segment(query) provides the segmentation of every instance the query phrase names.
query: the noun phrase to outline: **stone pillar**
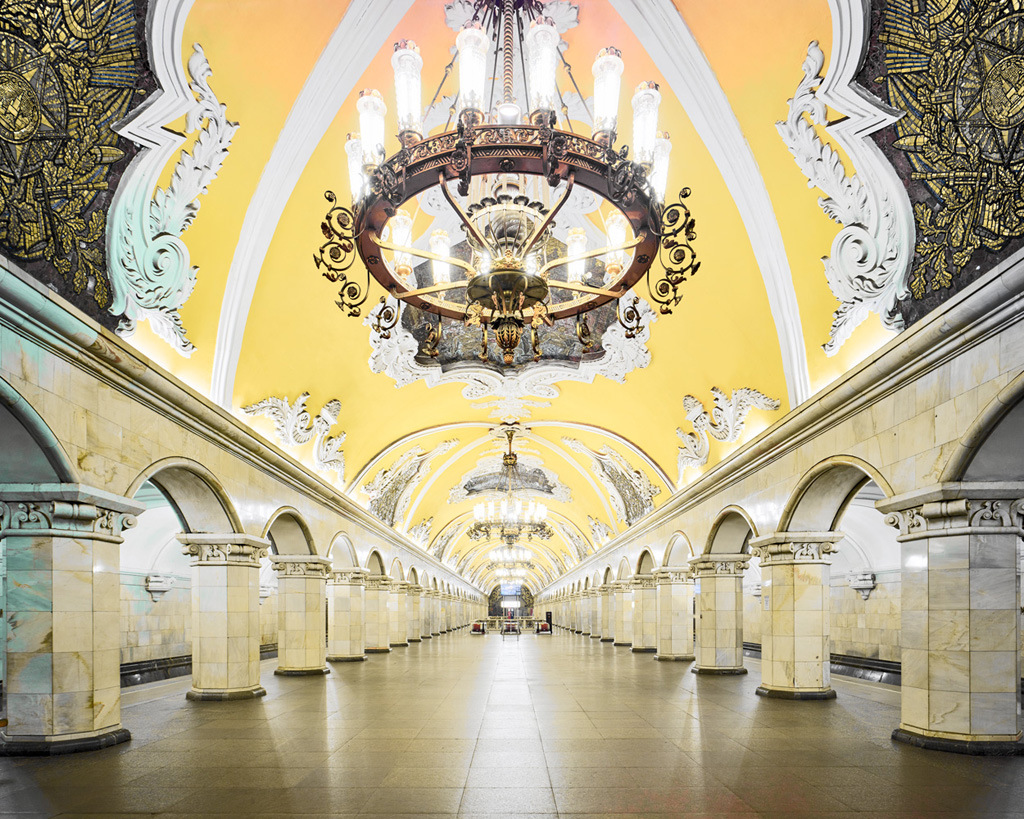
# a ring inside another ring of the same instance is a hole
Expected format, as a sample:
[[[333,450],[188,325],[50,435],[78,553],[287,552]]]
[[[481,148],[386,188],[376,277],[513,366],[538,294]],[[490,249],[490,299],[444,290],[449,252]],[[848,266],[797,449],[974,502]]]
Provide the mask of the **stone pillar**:
[[[326,585],[331,563],[329,559],[312,555],[272,555],[272,566],[278,574],[278,621],[279,627],[277,675],[294,676],[329,674],[330,670],[326,665]]]
[[[389,593],[389,581],[386,576],[378,575],[366,577],[365,584],[365,650],[366,654],[379,653],[387,653],[391,651],[390,644],[389,615],[388,605]]]
[[[388,609],[389,613],[389,643],[391,647],[408,647],[408,641],[407,585],[406,581],[391,580],[389,587]]]
[[[631,583],[634,601],[633,610],[632,645],[632,653],[655,653],[657,645],[657,591],[654,577],[650,574],[638,574],[633,577]]]
[[[589,636],[591,627],[591,616],[592,600],[591,593],[588,589],[580,592],[579,625],[579,633],[585,636]]]
[[[367,658],[364,652],[365,638],[365,614],[364,581],[367,571],[357,568],[330,571],[327,587],[327,662],[363,661]]]
[[[985,485],[983,496],[921,503],[910,508],[886,500],[876,505],[884,511],[897,511],[885,520],[900,527],[902,550],[902,660],[901,723],[892,738],[923,747],[973,754],[1020,752],[1019,579],[1016,572],[1016,549],[1022,533],[1024,500],[992,498],[993,486]],[[970,484],[956,485],[959,495],[973,494]],[[935,498],[943,490],[937,486],[926,495]]]
[[[747,669],[743,667],[743,626],[742,577],[751,557],[747,554],[700,555],[690,561],[695,580],[695,588],[697,603],[697,637],[695,654],[696,660],[691,672],[701,674],[747,674]]]
[[[694,588],[689,568],[683,567],[672,569],[659,569],[654,574],[657,585],[657,648],[656,659],[667,661],[685,661],[694,660],[693,617]]]
[[[410,584],[407,590],[408,599],[407,602],[408,626],[407,638],[408,642],[421,642],[421,597],[423,590],[420,585]]]
[[[590,638],[600,640],[602,633],[602,625],[601,618],[602,614],[603,596],[599,587],[595,587],[590,590]]]
[[[445,631],[450,633],[453,629],[453,618],[454,596],[450,594],[446,594],[444,597],[444,615]]]
[[[179,534],[184,553],[192,556],[191,592],[192,600],[191,638],[192,642],[192,688],[185,696],[191,700],[233,700],[263,696],[266,692],[260,683],[259,564],[270,545],[269,541],[243,534]]]
[[[572,630],[578,634],[582,632],[582,593],[578,592],[572,596],[572,607],[573,611],[572,618]]]
[[[49,491],[4,492],[0,506],[0,537],[6,551],[7,570],[6,633],[7,673],[4,682],[9,724],[0,731],[0,755],[46,755],[101,748],[129,740],[131,734],[120,724],[120,600],[119,571],[121,531],[135,524],[134,516],[145,508],[131,499],[68,483]]]
[[[631,646],[633,641],[633,595],[631,585],[628,580],[614,582],[615,602],[615,611],[614,646]]]
[[[837,531],[779,533],[751,541],[751,548],[761,559],[762,587],[761,608],[762,654],[762,683],[755,693],[762,696],[789,699],[833,699],[836,695],[830,684],[830,554],[843,535]]]
[[[614,587],[612,583],[607,583],[601,586],[601,599],[602,603],[601,614],[601,642],[614,642],[615,612],[615,598]]]
[[[421,596],[421,627],[422,631],[421,635],[422,639],[432,639],[436,632],[435,617],[436,591],[425,587]]]

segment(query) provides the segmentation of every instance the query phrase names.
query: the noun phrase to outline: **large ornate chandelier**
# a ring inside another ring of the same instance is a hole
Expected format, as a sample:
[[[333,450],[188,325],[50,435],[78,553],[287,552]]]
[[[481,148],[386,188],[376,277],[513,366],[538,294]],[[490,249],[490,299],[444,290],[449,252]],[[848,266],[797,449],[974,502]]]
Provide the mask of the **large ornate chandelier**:
[[[518,457],[512,448],[516,427],[510,426],[504,430],[507,439],[508,451],[502,455],[502,488],[505,496],[496,504],[494,500],[474,505],[474,521],[467,531],[467,535],[471,540],[500,539],[505,545],[505,549],[496,549],[490,554],[491,561],[510,564],[529,564],[529,555],[526,549],[514,549],[514,545],[520,538],[549,540],[555,532],[546,521],[547,506],[532,500],[525,505],[521,496],[528,487],[518,465]]]
[[[664,206],[670,141],[656,129],[660,94],[655,83],[641,83],[633,96],[633,160],[625,146],[615,151],[620,86],[624,63],[617,48],[601,49],[593,66],[593,129],[589,137],[575,131],[555,73],[561,64],[578,93],[578,86],[559,48],[560,34],[539,0],[475,0],[473,17],[456,37],[457,56],[447,66],[428,111],[435,107],[454,64],[458,63],[459,90],[447,123],[440,133],[424,134],[420,76],[423,60],[411,39],[397,42],[393,57],[399,150],[385,157],[385,100],[377,90],[363,90],[357,103],[361,131],[346,144],[354,208],[344,208],[330,190],[324,195],[332,205],[321,227],[327,240],[314,260],[326,278],[341,285],[337,305],[353,317],[361,314],[371,274],[389,294],[371,314],[372,327],[385,337],[399,320],[398,302],[482,328],[482,358],[487,359],[489,329],[501,350],[504,365],[510,365],[528,327],[534,361],[540,357],[537,329],[558,320],[576,318],[576,335],[587,350],[593,343],[585,314],[614,300],[617,316],[631,338],[643,323],[637,300],[620,301],[645,274],[651,297],[666,314],[681,301],[680,285],[700,267],[693,250],[694,220],[683,201],[690,189],[682,189],[678,202]],[[432,189],[437,189],[457,216],[461,237],[437,229],[414,240],[414,216],[405,206]],[[557,224],[556,218],[576,188],[585,188],[599,199],[598,219],[588,224]],[[426,353],[436,355],[442,325],[439,317],[427,340]],[[365,284],[347,275],[357,254],[367,269]],[[587,233],[603,232],[602,246],[587,248]],[[651,268],[657,256],[665,271],[652,282]],[[490,92],[487,85],[489,50],[495,44]],[[529,109],[524,112],[514,91],[524,87]],[[516,43],[523,77],[516,84]]]

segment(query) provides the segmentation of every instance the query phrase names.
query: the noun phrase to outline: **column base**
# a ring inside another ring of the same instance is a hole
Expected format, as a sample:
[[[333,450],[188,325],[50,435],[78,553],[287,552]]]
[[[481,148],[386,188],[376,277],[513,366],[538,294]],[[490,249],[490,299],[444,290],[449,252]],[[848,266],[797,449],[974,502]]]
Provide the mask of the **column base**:
[[[418,643],[422,641],[420,637],[416,637],[414,638],[409,638],[408,642],[411,643]]]
[[[0,731],[0,757],[54,756],[85,751],[97,750],[130,741],[131,733],[122,727],[110,731],[84,737],[62,740],[30,740],[10,739]]]
[[[393,648],[398,647],[408,647],[408,642],[392,642],[388,645]]]
[[[790,700],[827,700],[836,699],[837,695],[835,689],[817,690],[792,690],[771,688],[763,686],[759,686],[755,692],[757,695],[768,698]]]
[[[321,668],[297,669],[283,669],[281,668],[275,669],[274,674],[278,676],[317,676],[330,674],[331,670],[326,667]]]
[[[326,662],[359,662],[364,661],[367,659],[364,653],[363,655],[348,655],[326,656]]]
[[[613,646],[620,647],[631,647],[633,643],[629,642],[619,642],[615,641],[617,642],[613,642]]]
[[[748,673],[748,669],[743,667],[737,668],[720,668],[698,667],[691,668],[691,673],[705,675],[712,675],[716,676],[729,675],[744,675]]]
[[[1009,756],[1024,755],[1024,740],[981,740],[973,741],[942,737],[936,737],[919,734],[902,728],[896,728],[891,735],[892,740],[926,749],[943,751],[968,755]]]
[[[602,642],[606,642],[610,643],[614,642],[614,638],[608,637],[601,637],[600,640]]]
[[[633,653],[655,653],[657,648],[653,647],[635,647],[630,648]]]
[[[382,647],[374,648],[368,647],[364,649],[366,654],[383,654],[390,653],[392,649],[389,647]]]
[[[206,689],[192,689],[186,693],[186,699],[190,701],[226,701],[252,699],[265,696],[267,692],[262,686],[257,685],[247,689],[228,690]]]
[[[432,632],[431,635],[433,637],[440,636],[440,632]]]
[[[595,639],[602,640],[601,635],[597,634],[592,634],[590,635],[591,639]]]
[[[675,655],[657,654],[653,659],[660,661],[692,661],[695,659],[695,655],[691,654],[687,655]]]
[[[431,634],[425,634],[421,636],[421,640],[432,639],[433,635]]]

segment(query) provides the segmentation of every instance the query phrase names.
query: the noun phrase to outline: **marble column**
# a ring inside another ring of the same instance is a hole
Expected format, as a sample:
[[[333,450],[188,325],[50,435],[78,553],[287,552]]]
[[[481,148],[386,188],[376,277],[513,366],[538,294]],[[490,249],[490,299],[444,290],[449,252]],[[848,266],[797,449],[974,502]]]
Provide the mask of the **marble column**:
[[[657,588],[657,648],[656,659],[666,661],[688,661],[694,659],[693,616],[694,589],[689,567],[661,569],[654,572]]]
[[[591,627],[591,618],[592,598],[589,589],[580,592],[579,632],[584,636],[589,636]]]
[[[603,600],[603,596],[599,587],[595,587],[590,590],[590,628],[589,630],[591,639],[596,639],[600,640],[602,633],[602,625],[601,621]]]
[[[390,653],[390,628],[388,604],[389,594],[389,580],[386,576],[378,575],[367,576],[365,583],[365,653]]]
[[[408,642],[421,642],[421,619],[422,615],[421,606],[421,597],[423,590],[421,586],[414,584],[410,584],[407,590],[408,599],[407,602],[408,626],[407,638]]]
[[[390,632],[389,643],[391,647],[408,647],[408,632],[407,593],[408,585],[405,581],[391,580],[389,587],[388,609],[389,613],[389,628]]]
[[[367,658],[364,652],[365,638],[365,612],[364,583],[367,572],[359,567],[330,571],[327,586],[327,662],[363,661]]]
[[[632,577],[631,584],[634,599],[633,612],[632,643],[632,653],[655,653],[657,646],[657,588],[653,574],[639,574]]]
[[[750,559],[749,554],[708,554],[693,558],[690,562],[695,579],[695,589],[697,604],[697,637],[695,651],[696,662],[690,671],[699,674],[747,674],[747,669],[743,667],[743,624],[742,578]]]
[[[601,642],[614,642],[615,613],[615,599],[614,586],[610,583],[606,583],[600,587],[601,595]]]
[[[129,740],[131,734],[120,724],[120,604],[119,567],[122,530],[131,526],[144,507],[130,499],[67,483],[45,492],[42,487],[0,494],[0,539],[5,544],[7,567],[6,636],[7,674],[4,680],[8,725],[0,730],[0,755],[45,755],[101,748]]]
[[[633,641],[633,593],[630,581],[624,580],[614,582],[615,604],[614,646],[631,646]]]
[[[278,575],[278,666],[275,670],[275,675],[294,676],[329,674],[330,670],[326,665],[326,585],[331,566],[330,559],[311,555],[272,555],[272,565]]]
[[[572,628],[574,632],[578,634],[582,632],[582,592],[577,592],[572,599],[573,612],[572,619]]]
[[[436,599],[436,592],[428,588],[424,588],[421,597],[421,635],[422,639],[432,639],[436,631],[434,610]]]
[[[839,531],[778,533],[751,541],[750,546],[761,560],[762,590],[761,603],[762,683],[755,693],[762,696],[789,699],[833,699],[836,695],[830,684],[830,554],[843,536]]]
[[[934,501],[946,488],[936,487],[919,493],[930,501],[906,507],[911,498],[879,502],[878,509],[893,512],[885,521],[899,526],[902,557],[901,647],[902,651],[901,721],[892,738],[924,747],[967,753],[1017,753],[1021,752],[1019,624],[1019,578],[1016,571],[1016,554],[1022,531],[1024,502],[1014,497],[992,497],[1001,486],[958,484],[958,499]],[[1003,490],[1009,495],[1017,487],[1007,486]]]
[[[454,622],[453,618],[454,608],[454,596],[450,594],[445,594],[445,631],[450,633],[454,628]]]
[[[184,553],[192,557],[191,587],[192,607],[191,633],[192,649],[192,685],[186,697],[191,700],[233,700],[263,696],[266,692],[260,683],[259,564],[270,545],[269,540],[236,533],[221,534],[179,534]]]

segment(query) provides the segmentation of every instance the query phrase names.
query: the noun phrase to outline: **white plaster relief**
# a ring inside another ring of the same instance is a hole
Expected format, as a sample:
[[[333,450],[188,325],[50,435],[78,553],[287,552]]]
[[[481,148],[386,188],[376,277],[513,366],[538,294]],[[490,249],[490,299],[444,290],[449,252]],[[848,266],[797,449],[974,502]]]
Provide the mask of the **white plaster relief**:
[[[607,445],[598,450],[592,450],[578,440],[570,437],[563,437],[562,441],[569,449],[589,457],[592,463],[592,469],[604,487],[617,514],[622,522],[631,525],[654,509],[653,498],[661,492],[660,488],[654,485],[642,471],[633,469],[627,461],[617,452]]]
[[[779,133],[803,174],[808,178],[808,187],[817,187],[826,194],[817,201],[825,214],[844,227],[833,240],[830,257],[823,257],[826,279],[833,294],[841,304],[834,314],[828,340],[822,347],[828,356],[835,355],[857,326],[872,312],[878,313],[884,326],[894,331],[903,330],[905,325],[897,307],[898,301],[909,296],[908,280],[913,243],[906,244],[900,220],[900,202],[907,202],[903,186],[871,185],[869,177],[862,178],[858,173],[848,175],[838,154],[818,137],[813,126],[827,124],[826,106],[816,93],[822,83],[823,52],[816,41],[812,41],[802,66],[803,76],[789,105],[787,121],[775,123]]]
[[[183,149],[167,188],[154,188],[160,168],[154,168],[154,157],[163,153],[143,150],[122,183],[125,193],[114,201],[108,233],[108,253],[112,298],[108,311],[125,316],[117,330],[123,336],[131,336],[138,320],[148,320],[154,332],[180,354],[188,358],[195,346],[189,341],[178,310],[185,304],[195,287],[198,268],[190,264],[189,250],[180,238],[193,222],[200,207],[200,199],[219,172],[239,124],[227,120],[225,105],[221,104],[208,82],[212,72],[201,45],[195,43],[188,61],[189,88],[195,96],[186,112],[186,130],[191,134],[199,131],[191,153]],[[134,140],[142,122],[134,122],[131,127],[122,126],[118,132]],[[163,107],[143,107],[141,121],[151,112],[163,116]],[[168,121],[148,120],[145,125],[160,127]]]
[[[434,517],[432,516],[421,521],[407,531],[407,537],[422,548],[424,549],[429,541],[431,531],[434,521]]]
[[[602,547],[606,544],[614,537],[615,533],[613,529],[606,523],[592,516],[587,516],[588,523],[591,535],[591,539],[598,549]]]
[[[693,428],[693,432],[686,432],[677,427],[677,433],[683,444],[678,453],[679,485],[683,484],[686,467],[699,468],[707,463],[710,452],[709,435],[721,442],[734,442],[738,440],[744,427],[746,417],[752,409],[778,410],[781,403],[752,388],[735,389],[730,397],[717,387],[711,387],[715,405],[710,414],[698,399],[691,395],[684,396],[683,402],[687,417]]]
[[[373,479],[361,488],[368,496],[368,510],[391,527],[404,518],[413,492],[428,472],[432,461],[453,448],[458,442],[455,438],[441,442],[429,452],[417,445],[403,454],[389,467],[378,472]]]
[[[490,417],[512,422],[525,418],[533,408],[547,407],[560,394],[556,384],[563,381],[590,383],[599,375],[621,384],[631,371],[649,366],[651,355],[647,348],[651,325],[657,318],[646,300],[640,298],[636,308],[640,311],[642,329],[632,338],[627,338],[624,328],[617,323],[609,326],[601,340],[606,353],[599,360],[581,362],[578,367],[552,362],[541,362],[525,365],[518,373],[506,375],[482,366],[467,366],[443,372],[439,363],[424,365],[415,360],[419,343],[400,323],[386,334],[371,332],[370,343],[372,350],[369,361],[371,371],[390,376],[400,388],[422,379],[430,389],[442,384],[464,384],[462,394],[465,399],[475,402],[473,409],[491,409]],[[380,304],[363,321],[370,327],[385,304]],[[386,307],[404,310],[404,306],[389,297]]]
[[[592,545],[586,539],[575,527],[566,522],[555,522],[558,529],[566,543],[571,546],[575,553],[576,562],[584,560],[594,549]]]
[[[300,446],[314,440],[313,457],[314,467],[321,472],[336,471],[340,480],[344,480],[344,453],[340,450],[347,434],[341,432],[334,436],[328,434],[336,422],[341,406],[340,401],[333,399],[325,403],[318,414],[312,419],[306,405],[310,393],[304,391],[292,405],[287,398],[269,397],[242,409],[248,415],[269,417],[273,420],[278,441],[284,445]]]

